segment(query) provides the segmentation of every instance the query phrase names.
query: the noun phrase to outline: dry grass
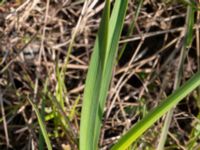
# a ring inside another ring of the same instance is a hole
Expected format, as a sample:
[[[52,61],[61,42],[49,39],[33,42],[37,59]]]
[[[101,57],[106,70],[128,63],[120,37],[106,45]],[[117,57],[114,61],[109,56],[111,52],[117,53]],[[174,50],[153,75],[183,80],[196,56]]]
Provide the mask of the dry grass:
[[[35,114],[27,99],[28,98],[35,102],[40,109],[44,95],[46,100],[46,108],[50,109],[52,104],[48,97],[44,91],[45,82],[48,81],[48,90],[54,97],[55,95],[57,81],[56,74],[56,69],[57,65],[61,68],[64,64],[65,59],[68,47],[72,39],[73,33],[76,33],[73,47],[65,75],[65,84],[68,92],[64,94],[65,102],[65,115],[69,116],[78,96],[82,97],[75,109],[75,113],[70,122],[74,133],[78,139],[79,129],[80,114],[85,78],[91,52],[94,42],[99,23],[103,5],[102,1],[92,0],[85,1],[51,0],[42,1],[38,0],[27,0],[25,1],[6,1],[0,7],[0,101],[1,108],[0,125],[0,149],[6,149],[6,147],[13,149],[38,149],[38,136],[39,128]],[[128,42],[127,48],[115,69],[105,111],[104,123],[101,136],[100,145],[103,149],[107,149],[126,131],[139,119],[145,115],[151,109],[158,104],[160,99],[171,93],[179,54],[182,44],[186,9],[184,5],[178,4],[168,4],[161,2],[145,0],[141,11],[138,20],[136,20],[136,27],[132,35],[128,37],[126,35],[128,26],[131,22],[137,6],[137,4],[134,0],[130,0],[128,12],[122,38],[120,44]],[[186,149],[187,143],[191,137],[191,131],[198,119],[199,109],[194,95],[185,100],[177,106],[169,134],[170,136],[167,142],[167,146],[175,146],[175,149]],[[137,146],[144,150],[147,147],[154,149],[158,142],[161,129],[163,125],[162,119],[152,128],[138,141]],[[52,120],[46,121],[47,128],[50,134],[54,149],[61,149],[62,146],[70,146],[74,150],[77,146],[72,142],[70,142],[62,127],[59,128],[59,135],[54,134],[54,124]],[[188,78],[197,68],[197,51],[199,53],[199,42],[194,41],[187,58],[187,62],[184,67],[184,80]],[[197,23],[195,27],[198,39],[199,24]]]

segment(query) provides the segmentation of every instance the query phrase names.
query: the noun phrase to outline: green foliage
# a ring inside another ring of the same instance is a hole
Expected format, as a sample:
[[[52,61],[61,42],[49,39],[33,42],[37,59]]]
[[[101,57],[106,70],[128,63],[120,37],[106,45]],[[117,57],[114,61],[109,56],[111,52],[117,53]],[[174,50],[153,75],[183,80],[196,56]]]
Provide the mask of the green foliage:
[[[142,120],[137,123],[112,147],[112,150],[120,150],[128,148],[133,142],[137,139],[151,126],[163,115],[172,108],[180,101],[191,92],[200,85],[200,72],[198,72],[188,81],[182,86],[179,88],[164,101],[157,107],[147,114]]]
[[[39,111],[33,102],[28,98],[28,99],[34,110],[36,114],[38,121],[41,131],[46,143],[47,147],[48,150],[52,150],[52,146],[48,135],[47,132],[45,125],[42,119],[41,115]]]
[[[121,0],[115,1],[114,8],[113,7],[111,18],[110,17],[110,1],[106,0],[106,3],[104,9],[103,14],[95,44],[87,76],[85,89],[84,92],[83,102],[82,109],[81,117],[80,140],[80,150],[92,150],[97,149],[100,132],[101,123],[105,101],[107,96],[107,92],[109,87],[112,74],[113,66],[115,61],[117,46],[118,48],[118,43],[120,36],[122,30],[123,22],[127,8],[128,0]]]

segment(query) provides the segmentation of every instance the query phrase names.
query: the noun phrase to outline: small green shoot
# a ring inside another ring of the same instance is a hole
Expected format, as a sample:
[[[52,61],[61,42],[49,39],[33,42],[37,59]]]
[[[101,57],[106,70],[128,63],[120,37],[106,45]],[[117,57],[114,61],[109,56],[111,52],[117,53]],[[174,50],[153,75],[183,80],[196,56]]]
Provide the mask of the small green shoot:
[[[39,112],[39,111],[33,102],[28,98],[27,98],[29,102],[32,106],[36,114],[40,128],[46,143],[47,147],[48,150],[52,150],[52,146],[47,132],[45,125]]]

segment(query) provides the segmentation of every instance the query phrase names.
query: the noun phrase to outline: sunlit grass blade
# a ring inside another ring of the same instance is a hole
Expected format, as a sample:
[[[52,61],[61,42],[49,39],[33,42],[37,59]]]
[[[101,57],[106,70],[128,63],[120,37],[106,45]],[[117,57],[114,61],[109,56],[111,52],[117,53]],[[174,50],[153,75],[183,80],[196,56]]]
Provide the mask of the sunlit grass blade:
[[[76,112],[76,108],[78,104],[80,99],[80,94],[76,99],[74,104],[72,108],[71,109],[69,116],[69,120],[72,121],[74,119]]]
[[[82,109],[81,118],[80,141],[80,150],[92,150],[97,149],[100,132],[101,123],[103,111],[112,74],[113,65],[116,57],[116,52],[124,21],[128,0],[119,0],[115,2],[110,20],[109,21],[110,11],[110,1],[106,0],[106,2],[103,13],[102,18],[100,25],[98,34],[96,38],[94,49],[91,60],[87,76],[85,89],[84,93]]]
[[[180,101],[196,88],[200,85],[200,72],[197,72],[195,75],[182,86],[179,88],[164,101],[157,107],[153,110],[134,126],[120,139],[119,140],[112,148],[112,150],[124,150],[127,148],[138,138],[151,126],[162,116],[168,111],[175,106]]]
[[[103,73],[101,83],[101,87],[99,93],[100,91],[99,98],[99,106],[96,108],[98,109],[95,119],[96,119],[95,126],[95,132],[94,139],[95,145],[99,144],[97,143],[99,138],[101,124],[103,112],[107,95],[107,91],[108,91],[112,74],[113,68],[114,63],[116,59],[116,55],[118,46],[118,42],[119,42],[122,29],[124,22],[124,18],[125,16],[128,3],[128,0],[117,0],[119,1],[115,1],[114,7],[112,12],[109,24],[108,46],[107,48],[104,68],[103,69]]]
[[[40,128],[42,133],[47,146],[47,148],[48,150],[52,150],[52,148],[50,140],[48,136],[48,134],[45,126],[43,121],[42,120],[41,116],[37,108],[33,102],[28,98],[28,100],[32,106],[36,114]]]
[[[85,89],[84,92],[82,108],[81,116],[80,137],[80,144],[79,146],[80,150],[93,150],[94,145],[93,143],[94,137],[95,121],[97,112],[98,104],[99,90],[101,85],[102,75],[105,58],[105,52],[107,48],[108,31],[108,27],[110,12],[110,1],[106,0],[106,2],[103,13],[102,18],[100,25],[93,52],[87,76]]]
[[[57,79],[56,92],[56,97],[62,108],[63,110],[64,106],[64,103],[63,94],[66,93],[66,89],[64,83],[64,77],[62,75],[62,71],[61,73],[57,64],[56,69],[56,75]]]

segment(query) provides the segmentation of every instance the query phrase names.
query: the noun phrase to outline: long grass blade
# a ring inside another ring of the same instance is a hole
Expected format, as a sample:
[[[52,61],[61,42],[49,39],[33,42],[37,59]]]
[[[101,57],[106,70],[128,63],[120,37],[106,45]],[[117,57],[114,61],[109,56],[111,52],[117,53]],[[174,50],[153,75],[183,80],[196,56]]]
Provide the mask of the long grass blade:
[[[112,71],[116,56],[116,52],[118,45],[119,40],[121,33],[125,15],[128,2],[128,0],[119,0],[115,2],[110,20],[109,21],[110,13],[110,1],[106,0],[106,2],[102,18],[100,25],[98,34],[96,38],[96,41],[89,68],[86,81],[86,85],[84,93],[82,110],[81,117],[80,141],[80,150],[92,150],[97,149],[100,132],[101,123],[103,111],[107,95],[107,92],[109,87],[112,74]]]
[[[96,142],[98,142],[100,131],[101,122],[106,99],[109,86],[112,74],[113,66],[116,58],[116,54],[118,46],[118,42],[119,42],[122,29],[124,21],[124,18],[125,16],[128,3],[128,0],[117,0],[119,1],[115,1],[115,3],[111,16],[109,24],[108,46],[108,48],[106,53],[106,57],[105,66],[103,69],[103,74],[102,78],[100,91],[99,98],[99,105],[97,108],[98,110],[96,116],[94,141],[96,146],[98,143]]]
[[[42,104],[41,111],[40,112],[42,121],[46,120],[45,119],[45,110],[46,100],[46,96],[43,95],[42,98]],[[43,150],[44,148],[45,142],[43,134],[40,128],[39,135],[39,150]],[[43,92],[46,93],[47,93],[48,89],[48,79],[46,79],[44,86]]]
[[[142,8],[143,0],[140,0],[138,5],[134,16],[131,23],[130,27],[128,29],[127,36],[131,36],[131,35],[134,30],[136,21],[138,18],[141,8]],[[127,43],[125,43],[119,53],[117,58],[117,62],[120,60],[127,46]]]
[[[194,19],[194,15],[195,9],[192,7],[188,5],[187,10],[186,28],[185,37],[183,46],[181,50],[181,53],[178,67],[177,72],[175,78],[174,86],[174,90],[175,90],[180,86],[182,77],[183,75],[183,71],[184,67],[183,67],[185,60],[186,57],[189,50],[186,48],[189,47],[191,45],[193,37],[193,33]],[[164,148],[165,143],[167,138],[167,135],[173,115],[175,107],[174,107],[167,113],[165,121],[164,126],[162,129],[162,131],[159,142],[157,149],[158,150],[163,150]]]
[[[43,121],[42,120],[41,116],[38,109],[37,108],[33,102],[28,98],[28,100],[32,106],[36,114],[38,121],[38,122],[40,126],[41,131],[45,140],[47,147],[48,150],[52,150],[52,148],[50,140],[48,136],[46,128]]]
[[[95,44],[87,76],[85,89],[84,92],[82,108],[81,116],[80,137],[80,150],[93,150],[94,145],[93,142],[94,137],[95,121],[98,104],[99,91],[102,78],[102,75],[105,58],[105,53],[107,46],[108,32],[108,28],[110,12],[110,1],[106,0],[105,8],[104,9],[102,19],[100,24],[99,31],[97,35]]]
[[[168,111],[172,108],[177,105],[178,101],[179,102],[191,92],[200,85],[200,72],[197,72],[195,75],[182,86],[179,88],[164,101],[157,107],[153,110],[140,121],[127,132],[112,148],[112,150],[124,150],[127,148],[140,136],[151,126],[162,116]]]

